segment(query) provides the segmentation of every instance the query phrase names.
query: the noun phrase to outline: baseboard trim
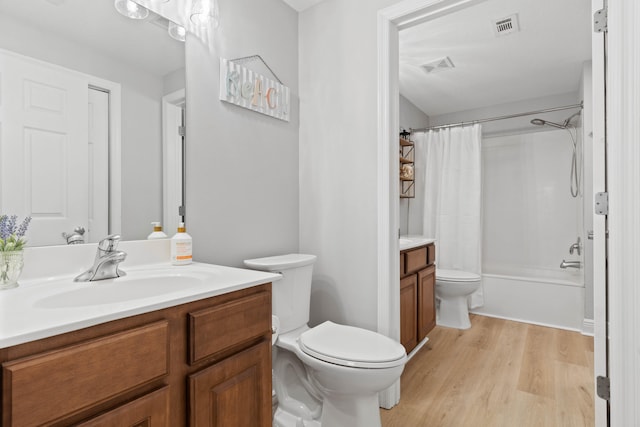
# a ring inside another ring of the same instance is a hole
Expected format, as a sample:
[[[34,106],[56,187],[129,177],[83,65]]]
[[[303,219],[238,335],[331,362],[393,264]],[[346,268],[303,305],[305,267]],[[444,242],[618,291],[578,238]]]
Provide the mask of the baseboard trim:
[[[583,322],[582,329],[581,333],[584,335],[593,337],[595,332],[595,324],[594,319],[584,319]]]
[[[546,327],[571,331],[576,332],[584,332],[581,330],[576,328],[572,328],[553,324],[538,322],[511,317],[498,315],[482,312],[477,312],[473,310],[470,310],[470,313],[481,316],[496,318],[506,320],[529,324]]]

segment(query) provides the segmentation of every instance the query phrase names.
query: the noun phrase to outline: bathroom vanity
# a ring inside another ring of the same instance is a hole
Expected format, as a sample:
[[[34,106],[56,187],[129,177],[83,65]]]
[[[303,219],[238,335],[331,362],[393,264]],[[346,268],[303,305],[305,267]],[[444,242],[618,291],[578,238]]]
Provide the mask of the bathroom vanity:
[[[435,245],[433,239],[415,238],[400,238],[400,342],[405,348],[408,354],[418,345],[436,325],[435,292]]]
[[[278,275],[233,268],[200,264],[184,267],[172,267],[167,264],[128,268],[126,277],[90,283],[69,283],[64,279],[21,285],[18,289],[1,293],[0,358],[2,365],[2,427],[22,427],[46,425],[95,427],[102,426],[158,427],[201,426],[271,426],[271,282],[278,279]],[[120,301],[95,301],[86,295],[108,289],[106,296],[119,289],[126,294],[129,289],[141,288],[157,279],[157,291],[141,297],[139,289]],[[164,281],[192,279],[177,283],[179,288],[167,293]],[[151,271],[161,271],[165,280]]]

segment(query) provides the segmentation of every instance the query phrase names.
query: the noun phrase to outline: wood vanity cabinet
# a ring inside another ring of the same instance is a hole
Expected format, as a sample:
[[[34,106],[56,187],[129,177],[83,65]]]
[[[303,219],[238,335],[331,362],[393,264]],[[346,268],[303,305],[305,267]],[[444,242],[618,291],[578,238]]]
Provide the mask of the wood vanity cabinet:
[[[271,427],[271,284],[267,283],[222,295],[110,322],[0,350],[0,361],[2,365],[2,427],[58,426],[106,427],[223,427]]]
[[[436,322],[435,299],[435,244],[429,244],[424,246],[409,249],[400,252],[400,341],[409,354],[427,335],[435,326]]]

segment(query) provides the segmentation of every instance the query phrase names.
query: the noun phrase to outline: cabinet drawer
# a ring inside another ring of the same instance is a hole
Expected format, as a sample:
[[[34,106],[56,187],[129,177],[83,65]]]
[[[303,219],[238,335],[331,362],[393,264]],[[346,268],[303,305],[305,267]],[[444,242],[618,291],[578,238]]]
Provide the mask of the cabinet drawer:
[[[417,271],[427,266],[428,259],[427,256],[428,251],[426,246],[405,252],[405,274]]]
[[[168,321],[161,321],[64,348],[4,363],[2,367],[3,377],[3,407],[10,413],[2,415],[5,421],[10,420],[9,425],[22,427],[37,426],[63,419],[79,411],[101,403],[120,394],[164,376],[168,374]]]
[[[88,421],[78,424],[77,427],[110,427],[114,426],[139,427],[169,427],[169,410],[170,406],[169,397],[169,387],[165,387],[154,392],[148,394]]]
[[[189,363],[193,364],[237,345],[270,333],[271,327],[271,294],[267,290],[216,306],[198,311],[189,313]]]

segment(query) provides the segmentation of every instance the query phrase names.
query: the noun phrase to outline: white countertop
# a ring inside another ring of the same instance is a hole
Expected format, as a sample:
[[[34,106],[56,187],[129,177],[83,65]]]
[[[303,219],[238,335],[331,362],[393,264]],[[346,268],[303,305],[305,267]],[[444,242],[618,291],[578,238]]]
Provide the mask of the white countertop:
[[[400,236],[399,243],[399,247],[400,251],[402,251],[429,244],[434,243],[436,240],[432,238],[429,238],[425,236],[417,235],[404,235]]]
[[[200,263],[194,263],[187,266],[174,266],[167,262],[136,264],[121,268],[127,273],[126,277],[90,282],[72,282],[76,274],[52,276],[44,278],[29,278],[19,281],[20,287],[0,292],[0,349],[72,331],[107,322],[211,297],[265,283],[274,282],[282,277],[278,274]],[[173,279],[182,281],[186,286],[173,286]]]

